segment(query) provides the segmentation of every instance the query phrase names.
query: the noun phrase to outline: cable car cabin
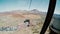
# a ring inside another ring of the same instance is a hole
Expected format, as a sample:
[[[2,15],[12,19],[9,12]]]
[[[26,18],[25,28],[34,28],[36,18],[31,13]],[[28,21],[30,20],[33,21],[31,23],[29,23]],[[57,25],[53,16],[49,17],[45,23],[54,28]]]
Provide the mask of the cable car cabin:
[[[50,34],[60,34],[60,15],[54,15],[53,18],[54,18],[53,23],[51,23],[49,27],[50,29]]]
[[[25,26],[28,26],[29,28],[30,21],[31,20],[27,19],[23,22],[27,25]]]

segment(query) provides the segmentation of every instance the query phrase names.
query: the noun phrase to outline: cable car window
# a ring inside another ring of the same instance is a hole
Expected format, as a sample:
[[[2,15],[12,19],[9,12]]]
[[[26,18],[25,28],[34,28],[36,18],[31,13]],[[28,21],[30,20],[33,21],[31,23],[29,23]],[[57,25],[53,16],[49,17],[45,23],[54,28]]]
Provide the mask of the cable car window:
[[[0,33],[3,34],[39,34],[45,20],[45,19],[47,12],[49,4],[49,0],[0,0]],[[58,7],[57,11],[59,9]],[[47,33],[49,32],[48,30]],[[58,5],[59,5],[59,4],[58,3]],[[58,11],[58,13],[59,13],[59,12]]]
[[[52,19],[49,27],[50,30],[54,32],[49,32],[52,34],[53,33],[60,34],[59,31],[60,33],[60,8],[59,8],[60,6],[59,2],[60,4],[60,0],[57,0],[55,11]],[[54,29],[54,30],[53,31],[53,29]]]

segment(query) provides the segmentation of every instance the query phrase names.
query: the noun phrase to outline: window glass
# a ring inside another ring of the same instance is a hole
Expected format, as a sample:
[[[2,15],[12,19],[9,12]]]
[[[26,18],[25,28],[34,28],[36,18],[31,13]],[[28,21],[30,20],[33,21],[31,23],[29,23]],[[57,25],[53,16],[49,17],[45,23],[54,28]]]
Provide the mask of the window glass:
[[[56,6],[54,14],[60,14],[60,7],[59,9],[60,5],[60,0],[57,0]]]
[[[39,34],[39,32],[40,32],[45,19],[48,8],[49,4],[49,0],[0,0],[0,33],[3,34]],[[57,8],[57,10],[58,10],[58,9]]]

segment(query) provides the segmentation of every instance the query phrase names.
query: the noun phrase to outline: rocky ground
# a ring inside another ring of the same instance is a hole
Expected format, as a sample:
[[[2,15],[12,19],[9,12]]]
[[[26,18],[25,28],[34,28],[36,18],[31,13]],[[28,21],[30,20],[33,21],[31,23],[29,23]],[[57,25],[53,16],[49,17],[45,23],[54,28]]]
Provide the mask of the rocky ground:
[[[29,13],[22,13],[21,12],[19,13],[19,12],[13,13],[13,12],[11,13],[0,14],[0,29],[2,29],[1,27],[9,27],[9,28],[6,28],[6,30],[8,29],[8,31],[5,31],[5,28],[3,30],[0,30],[0,34],[39,34],[40,31],[40,32],[45,18],[43,15],[33,14],[32,12],[30,15]],[[28,28],[24,22],[26,19],[29,19],[30,20],[30,26]],[[11,32],[10,29],[17,29],[17,30],[12,30]],[[49,29],[46,33],[48,34]],[[12,27],[13,26],[13,27]],[[10,27],[11,27],[11,28]]]

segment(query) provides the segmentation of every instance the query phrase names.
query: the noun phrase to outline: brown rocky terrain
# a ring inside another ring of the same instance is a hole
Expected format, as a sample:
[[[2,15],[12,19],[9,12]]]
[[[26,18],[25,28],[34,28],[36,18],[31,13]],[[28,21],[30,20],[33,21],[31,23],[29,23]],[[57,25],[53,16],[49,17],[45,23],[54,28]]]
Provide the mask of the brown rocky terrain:
[[[45,15],[42,15],[42,12],[41,14],[38,12],[35,13],[33,12],[38,10],[32,10],[32,13],[31,11],[21,10],[15,10],[17,11],[6,12],[0,13],[0,28],[3,27],[9,27],[14,26],[12,27],[17,27],[17,30],[13,31],[3,31],[5,30],[1,31],[0,30],[0,34],[39,34],[40,31],[42,27],[43,23],[45,19]],[[28,28],[24,23],[24,21],[27,19],[29,19],[31,24],[30,25]],[[33,26],[32,27],[32,25],[33,25]]]

